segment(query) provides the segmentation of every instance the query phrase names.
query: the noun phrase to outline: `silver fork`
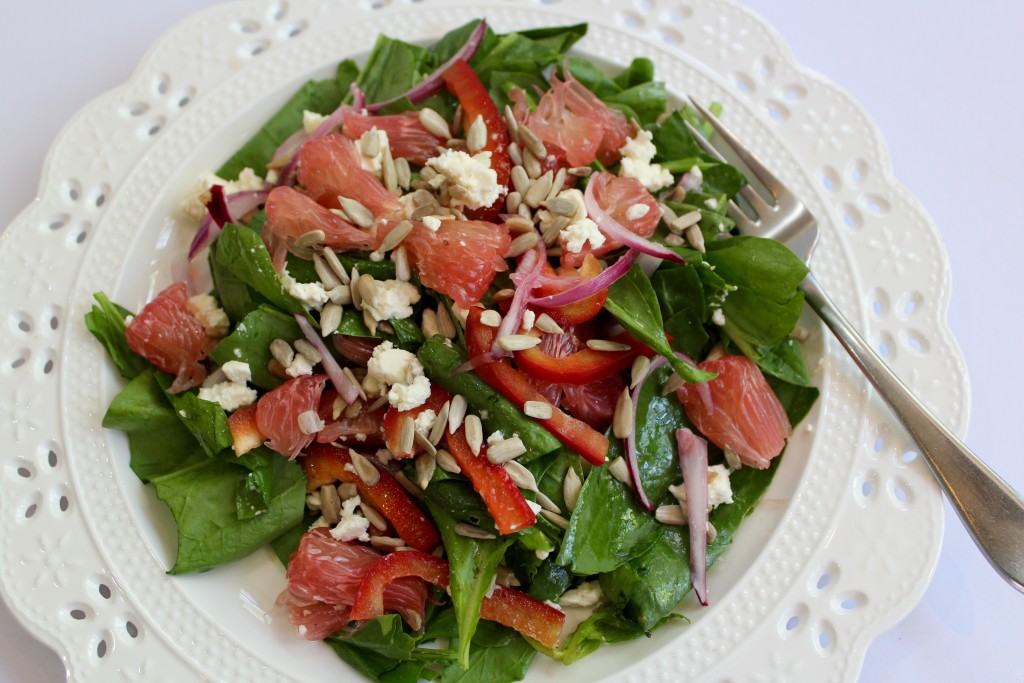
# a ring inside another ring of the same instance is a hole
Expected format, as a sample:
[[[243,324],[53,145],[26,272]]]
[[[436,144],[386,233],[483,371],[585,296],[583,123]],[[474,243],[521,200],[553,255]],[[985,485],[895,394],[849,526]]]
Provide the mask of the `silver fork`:
[[[1024,499],[936,419],[870,347],[831,301],[813,275],[809,273],[801,286],[807,302],[842,344],[918,445],[932,471],[976,543],[999,574],[1017,590],[1024,592]],[[690,130],[704,150],[719,159],[731,163],[748,177],[756,178],[767,191],[767,197],[750,185],[740,189],[746,208],[731,200],[727,211],[742,234],[775,239],[785,244],[809,265],[819,234],[817,221],[800,199],[781,182],[707,109],[691,100],[694,107],[713,128],[717,135],[710,141],[691,125]]]

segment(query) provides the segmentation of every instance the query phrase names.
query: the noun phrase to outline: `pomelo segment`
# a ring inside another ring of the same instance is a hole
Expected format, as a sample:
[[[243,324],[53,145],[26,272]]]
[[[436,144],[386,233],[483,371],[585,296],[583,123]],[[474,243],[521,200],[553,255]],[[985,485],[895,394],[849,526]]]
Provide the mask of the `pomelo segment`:
[[[176,282],[162,291],[136,315],[126,329],[126,340],[129,347],[164,372],[176,375],[169,391],[178,393],[201,384],[206,376],[206,370],[200,362],[212,349],[213,341],[208,338],[201,323],[189,310],[185,283]]]

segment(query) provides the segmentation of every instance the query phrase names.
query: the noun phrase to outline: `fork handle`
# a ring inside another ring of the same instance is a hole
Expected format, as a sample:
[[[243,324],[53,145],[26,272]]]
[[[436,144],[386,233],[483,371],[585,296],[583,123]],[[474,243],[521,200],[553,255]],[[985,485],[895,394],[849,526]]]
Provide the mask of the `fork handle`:
[[[939,422],[871,348],[836,307],[813,276],[809,274],[802,285],[807,301],[842,344],[913,438],[950,501],[977,544],[1000,575],[1018,590],[1024,592],[1024,499],[1009,485]]]

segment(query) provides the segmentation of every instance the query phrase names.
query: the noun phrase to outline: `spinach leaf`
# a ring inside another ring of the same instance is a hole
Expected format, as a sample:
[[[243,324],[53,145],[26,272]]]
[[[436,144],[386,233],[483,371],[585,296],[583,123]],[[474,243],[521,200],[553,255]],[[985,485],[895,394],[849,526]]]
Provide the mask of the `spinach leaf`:
[[[234,457],[233,461],[250,471],[236,483],[236,514],[239,519],[249,519],[265,513],[268,509],[271,502],[275,460],[281,456],[263,445],[239,457]]]
[[[530,583],[528,593],[539,600],[557,600],[569,587],[572,577],[568,570],[554,561],[549,557],[542,561],[536,570]]]
[[[126,379],[132,379],[151,367],[146,360],[132,351],[128,346],[125,335],[126,327],[125,318],[131,314],[128,310],[109,300],[104,293],[98,292],[93,295],[98,305],[93,305],[91,311],[85,315],[85,323],[87,328],[104,347],[118,371]]]
[[[629,67],[622,71],[614,80],[615,84],[622,89],[627,89],[654,81],[654,73],[655,69],[653,61],[646,57],[638,57],[633,59]]]
[[[664,83],[653,81],[653,64],[648,58],[637,58],[614,79],[609,78],[604,71],[589,61],[579,58],[570,58],[568,63],[570,74],[609,106],[621,110],[628,119],[635,119],[643,126],[653,125],[666,110],[667,95]]]
[[[442,683],[509,683],[523,679],[537,652],[526,639],[513,631],[510,642],[499,647],[475,647],[469,657],[468,663],[457,663],[445,670],[441,678]]]
[[[307,512],[299,523],[279,536],[269,544],[282,565],[287,566],[291,556],[298,547],[303,535],[316,520],[316,516],[312,515]]]
[[[217,258],[218,242],[214,241],[209,247],[208,262],[213,280],[215,293],[220,302],[221,306],[233,324],[239,323],[251,312],[257,309],[260,305],[269,303],[230,269],[221,263]]]
[[[645,553],[600,578],[602,590],[613,603],[622,607],[625,615],[645,629],[652,628],[676,606],[691,588],[689,568],[689,536],[685,527],[664,527],[663,533]],[[734,472],[731,476],[734,503],[717,507],[711,514],[709,520],[717,532],[716,539],[707,546],[707,565],[711,566],[730,543],[741,521],[750,513],[769,485],[782,459],[778,456],[767,470],[743,468]]]
[[[374,618],[353,634],[345,636],[330,636],[324,640],[340,658],[362,674],[375,681],[417,681],[425,664],[437,661],[447,663],[452,659],[452,651],[417,647],[423,639],[406,633],[403,628],[401,618],[394,613]],[[410,673],[415,675],[411,678],[406,678]]]
[[[348,94],[350,84],[358,74],[358,68],[353,60],[345,60],[338,65],[334,78],[308,82],[276,113],[229,159],[218,169],[217,175],[226,179],[236,179],[244,168],[248,167],[262,175],[264,168],[271,160],[278,146],[288,137],[303,126],[303,110],[326,114],[333,112]]]
[[[441,533],[450,568],[450,592],[459,629],[458,661],[466,668],[470,667],[470,648],[479,618],[480,606],[494,579],[497,567],[513,538],[503,536],[493,540],[474,539],[462,536],[455,532],[456,519],[445,509],[427,498],[427,506]]]
[[[182,423],[192,435],[209,457],[214,457],[223,450],[232,446],[233,439],[227,423],[227,416],[223,408],[217,403],[199,399],[195,393],[189,392],[174,394],[168,390],[171,384],[170,378],[162,373],[156,376],[159,383],[164,390],[166,397]]]
[[[218,263],[276,307],[291,313],[306,313],[303,304],[286,292],[273,266],[270,255],[258,234],[244,226],[236,224],[227,224],[217,239],[216,259]]]
[[[561,443],[539,423],[528,417],[516,406],[481,379],[476,373],[471,371],[452,375],[453,370],[465,361],[464,353],[454,348],[449,348],[442,337],[436,335],[423,343],[417,355],[431,381],[436,382],[452,393],[462,394],[470,405],[484,417],[483,422],[489,432],[501,430],[504,434],[518,434],[527,448],[527,454],[520,459],[525,463],[534,458],[561,448]]]
[[[336,255],[342,265],[350,274],[353,268],[358,269],[359,274],[369,274],[377,280],[387,280],[396,278],[396,270],[394,262],[389,259],[378,261],[371,260],[366,252],[350,252]]]
[[[657,297],[649,279],[638,264],[634,264],[628,272],[609,287],[605,307],[620,323],[638,339],[667,359],[674,370],[684,379],[689,382],[698,382],[710,380],[717,375],[699,369],[675,356],[664,333],[664,325]]]
[[[221,340],[209,356],[220,365],[233,360],[248,363],[252,375],[251,384],[264,389],[272,389],[282,384],[284,380],[268,371],[268,365],[272,358],[269,348],[271,341],[279,338],[291,343],[303,336],[294,318],[272,307],[264,305],[247,314],[241,323],[237,325],[232,333]]]
[[[282,457],[274,459],[271,498],[265,513],[250,519],[238,519],[236,500],[237,481],[246,474],[234,463],[212,460],[152,478],[158,497],[168,505],[177,525],[178,547],[177,558],[169,573],[180,574],[203,571],[248,555],[293,527],[302,519],[305,503],[305,477],[299,465]]]
[[[765,373],[792,384],[803,386],[809,385],[809,376],[802,348],[796,341],[789,337],[774,345],[760,348],[760,357],[755,360]]]
[[[664,323],[665,332],[672,337],[671,347],[692,358],[699,358],[708,342],[709,337],[703,325],[708,316],[705,304],[704,289],[695,264],[701,261],[699,253],[687,251],[684,256],[688,261],[687,265],[663,264],[650,278],[659,303],[666,316]]]
[[[820,393],[816,387],[797,385],[769,376],[767,380],[772,389],[781,402],[790,422],[794,427],[801,422],[814,405]]]
[[[657,369],[642,388],[637,400],[636,439],[638,467],[645,491],[650,500],[657,502],[666,494],[669,485],[682,479],[678,461],[676,431],[681,428],[693,428],[682,405],[674,392],[661,396],[661,388],[671,375],[671,368],[664,367]],[[621,446],[615,450],[622,450]]]
[[[356,81],[364,91],[367,103],[380,102],[402,94],[420,82],[425,70],[428,53],[426,49],[406,42],[380,35]]]
[[[568,666],[598,649],[602,644],[628,641],[644,636],[649,636],[652,631],[669,622],[686,619],[681,614],[669,614],[658,621],[650,628],[646,629],[625,617],[614,605],[606,604],[600,607],[584,621],[579,624],[563,645],[551,651],[545,650],[545,654]]]

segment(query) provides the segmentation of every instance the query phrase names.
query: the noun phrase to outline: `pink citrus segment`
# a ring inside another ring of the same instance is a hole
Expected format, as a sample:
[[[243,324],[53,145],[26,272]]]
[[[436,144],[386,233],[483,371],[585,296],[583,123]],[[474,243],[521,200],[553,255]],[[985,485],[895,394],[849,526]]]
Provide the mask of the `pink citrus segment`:
[[[213,343],[207,336],[202,325],[189,310],[185,283],[176,282],[162,291],[136,315],[126,329],[126,340],[130,348],[164,372],[175,375],[170,391],[177,393],[201,384],[206,376],[206,370],[200,362],[212,348]]]
[[[343,134],[356,141],[365,133],[375,127],[387,134],[389,144],[393,158],[405,158],[419,166],[424,165],[428,159],[438,154],[437,145],[444,145],[446,141],[434,136],[423,127],[417,112],[409,111],[393,115],[367,116],[361,115],[350,109],[344,111]]]
[[[257,405],[256,420],[258,429],[268,440],[268,446],[273,450],[294,459],[307,446],[311,443],[316,434],[304,434],[299,425],[299,415],[310,410],[317,411],[327,377],[323,375],[310,375],[294,378],[262,396]]]
[[[312,198],[288,186],[279,186],[270,193],[265,205],[267,217],[266,224],[275,238],[286,241],[295,239],[313,230],[322,230],[326,236],[321,243],[339,250],[357,249],[362,250],[369,249],[371,240],[369,234],[330,212],[327,208],[319,204]]]
[[[780,454],[791,431],[790,423],[783,407],[754,362],[743,356],[726,356],[718,359],[705,361],[699,364],[700,369],[719,374],[716,378],[706,383],[685,384],[676,391],[689,418],[704,436],[721,448],[729,448],[736,452],[745,465],[760,469],[767,468],[772,458]]]
[[[633,178],[620,177],[608,172],[599,172],[591,177],[590,182],[594,188],[594,197],[598,204],[614,219],[625,228],[642,237],[650,237],[655,231],[661,216],[656,200],[639,181]],[[563,250],[562,261],[563,265],[577,267],[582,264],[586,254],[591,253],[597,258],[623,246],[619,242],[608,237],[600,247],[593,249],[588,241],[579,253],[568,252],[565,239],[560,242]],[[647,211],[642,216],[632,219],[628,217],[629,208],[637,204],[647,206]]]
[[[290,623],[296,627],[298,635],[304,639],[312,641],[322,640],[342,630],[350,621],[351,606],[343,605],[332,606],[321,602],[308,602],[298,599],[286,589],[279,596],[275,604],[276,609],[283,609],[287,611]]]
[[[341,135],[329,135],[307,141],[299,151],[298,181],[318,203],[328,208],[340,208],[338,195],[357,200],[377,218],[401,219],[404,214],[400,203],[395,195],[387,190],[376,176],[362,168],[360,155],[353,140]]]
[[[402,242],[407,251],[411,266],[425,286],[450,296],[459,307],[468,308],[480,300],[490,285],[496,273],[508,269],[504,257],[508,250],[511,240],[507,227],[484,221],[445,220],[435,232],[419,222],[415,222],[413,230]],[[378,228],[378,245],[394,226],[394,224]]]

